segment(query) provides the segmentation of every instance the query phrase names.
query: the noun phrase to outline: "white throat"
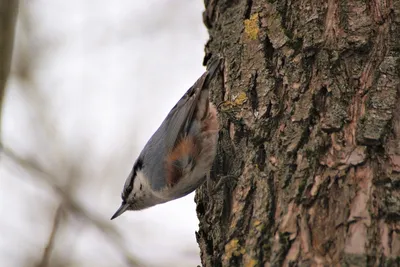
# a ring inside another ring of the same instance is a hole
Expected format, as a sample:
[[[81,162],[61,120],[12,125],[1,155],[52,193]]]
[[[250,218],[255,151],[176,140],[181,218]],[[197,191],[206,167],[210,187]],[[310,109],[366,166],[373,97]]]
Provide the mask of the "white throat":
[[[142,209],[159,204],[165,202],[165,201],[156,196],[152,190],[147,178],[146,178],[144,174],[141,170],[136,173],[136,176],[133,185],[133,189],[130,194],[128,202],[134,203],[135,209]]]

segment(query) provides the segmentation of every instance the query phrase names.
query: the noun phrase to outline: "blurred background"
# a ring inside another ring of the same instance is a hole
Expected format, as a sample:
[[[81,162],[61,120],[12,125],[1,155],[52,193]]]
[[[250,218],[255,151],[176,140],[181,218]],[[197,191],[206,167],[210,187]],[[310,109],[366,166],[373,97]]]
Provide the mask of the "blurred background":
[[[203,1],[171,0],[134,1],[130,0],[51,0],[20,0],[11,71],[3,105],[1,134],[4,151],[0,159],[0,266],[195,266],[200,263],[198,246],[194,237],[198,224],[195,211],[194,194],[178,200],[138,212],[128,212],[114,221],[108,220],[119,206],[122,187],[140,150],[176,102],[204,71],[202,64],[205,42],[209,36],[202,22]]]

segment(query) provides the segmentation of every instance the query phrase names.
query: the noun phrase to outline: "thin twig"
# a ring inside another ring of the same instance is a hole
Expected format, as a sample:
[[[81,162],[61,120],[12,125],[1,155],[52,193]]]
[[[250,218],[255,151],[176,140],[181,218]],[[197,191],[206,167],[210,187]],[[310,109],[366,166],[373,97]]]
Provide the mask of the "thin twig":
[[[0,38],[0,127],[1,125],[2,105],[5,93],[6,82],[10,71],[11,59],[12,52],[14,39],[15,25],[17,15],[18,5],[18,0],[10,0],[8,1],[0,1],[0,12],[1,16],[0,23],[0,36],[3,38]],[[0,130],[0,137],[1,135],[1,128]]]
[[[51,253],[52,253],[55,241],[59,228],[61,221],[63,211],[62,202],[58,207],[55,214],[53,224],[52,230],[50,234],[49,239],[43,253],[43,255],[41,260],[37,267],[45,267],[49,266],[50,259]]]
[[[4,145],[0,143],[0,152],[18,165],[29,171],[36,173],[35,177],[37,177],[43,180],[52,187],[53,190],[63,199],[64,207],[74,215],[83,219],[97,228],[101,233],[105,235],[108,239],[122,254],[128,266],[145,266],[137,260],[136,257],[132,256],[128,249],[123,244],[121,236],[118,231],[98,217],[82,207],[79,204],[75,199],[64,191],[57,183],[57,179],[49,173],[42,169],[39,164],[31,160],[24,159],[15,154],[11,149],[4,147]]]

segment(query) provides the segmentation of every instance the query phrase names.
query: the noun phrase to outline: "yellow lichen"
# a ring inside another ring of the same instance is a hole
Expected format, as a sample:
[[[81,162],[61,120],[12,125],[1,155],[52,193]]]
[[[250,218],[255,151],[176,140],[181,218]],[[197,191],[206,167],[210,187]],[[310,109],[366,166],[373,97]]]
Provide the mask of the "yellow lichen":
[[[259,220],[255,220],[253,224],[254,226],[255,227],[256,227],[261,224],[261,221]]]
[[[249,260],[245,265],[245,267],[253,267],[257,266],[258,262],[257,260],[253,259]]]
[[[225,245],[225,257],[229,259],[232,257],[232,253],[233,254],[237,251],[238,247],[238,243],[239,243],[238,239],[232,239],[230,242]]]
[[[241,248],[240,250],[233,253],[233,255],[238,257],[239,256],[245,254],[246,250],[245,252],[245,248]]]
[[[244,23],[244,27],[246,35],[252,40],[256,40],[258,38],[259,28],[259,20],[258,13],[252,14],[250,18],[245,20]]]
[[[245,92],[241,92],[236,98],[234,101],[234,104],[237,105],[242,105],[247,101],[247,97]]]
[[[259,220],[255,220],[253,224],[255,230],[260,232],[261,231],[264,229],[264,224],[260,221]]]
[[[227,260],[229,261],[232,256],[232,255],[236,257],[245,254],[245,249],[240,247],[239,242],[239,240],[237,239],[232,239],[230,242],[225,245],[225,260]]]
[[[221,104],[219,105],[222,111],[225,111],[230,109],[236,106],[240,106],[244,104],[247,100],[247,97],[245,92],[241,92],[234,100],[235,101],[225,101]]]

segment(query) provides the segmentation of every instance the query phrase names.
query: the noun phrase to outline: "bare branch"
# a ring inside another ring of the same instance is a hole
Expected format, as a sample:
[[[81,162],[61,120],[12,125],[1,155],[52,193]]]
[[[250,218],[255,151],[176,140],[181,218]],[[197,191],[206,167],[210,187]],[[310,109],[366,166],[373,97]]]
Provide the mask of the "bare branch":
[[[83,219],[98,229],[102,234],[106,236],[111,243],[121,252],[128,266],[143,266],[129,251],[123,244],[121,236],[117,230],[100,218],[84,208],[57,183],[57,179],[49,173],[40,167],[41,166],[32,160],[24,159],[20,157],[10,149],[6,148],[0,142],[0,152],[18,165],[31,172],[36,174],[35,177],[44,180],[63,200],[63,206],[74,215]]]
[[[1,125],[1,113],[3,100],[5,93],[5,88],[8,75],[10,70],[12,50],[14,38],[15,23],[17,14],[18,4],[18,0],[10,0],[6,1],[0,1],[0,127]],[[1,134],[1,128],[0,131]]]
[[[57,209],[54,218],[52,230],[50,234],[49,238],[40,263],[36,266],[39,267],[45,267],[49,266],[50,257],[53,249],[56,237],[61,221],[63,211],[63,207],[62,202]]]

